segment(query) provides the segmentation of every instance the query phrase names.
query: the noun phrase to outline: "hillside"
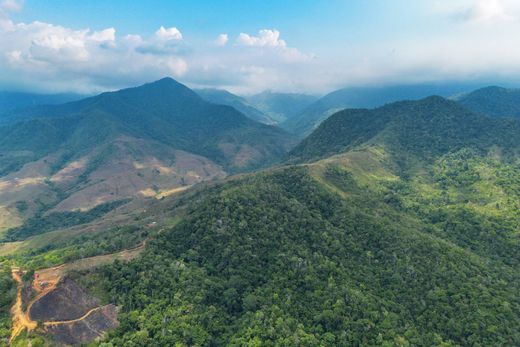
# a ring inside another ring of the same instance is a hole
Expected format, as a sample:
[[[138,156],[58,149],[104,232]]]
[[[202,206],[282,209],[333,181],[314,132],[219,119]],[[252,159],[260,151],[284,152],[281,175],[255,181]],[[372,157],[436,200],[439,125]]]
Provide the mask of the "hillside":
[[[403,100],[417,100],[432,95],[439,95],[445,97],[471,89],[473,86],[461,84],[422,84],[420,85],[405,85],[373,87],[353,87],[341,89],[330,93],[319,99],[305,109],[297,116],[281,124],[281,127],[292,133],[296,134],[302,137],[309,135],[322,121],[338,111],[347,108],[373,108],[382,106],[386,104]]]
[[[474,345],[511,346],[520,344],[520,258],[519,254],[520,192],[518,121],[477,116],[453,102],[436,96],[421,100],[400,102],[372,110],[345,110],[331,117],[294,151],[292,159],[301,163],[228,178],[158,200],[126,204],[102,217],[68,229],[39,235],[0,249],[0,259],[13,260],[30,271],[63,263],[89,262],[90,257],[132,247],[147,239],[143,252],[127,260],[88,266],[60,275],[70,278],[104,307],[119,306],[118,325],[104,340],[117,346],[134,345],[194,345],[237,346],[261,344],[277,345],[334,346],[457,346]],[[29,337],[41,336],[38,328]],[[102,256],[105,260],[118,254]]]
[[[273,124],[277,123],[275,120],[256,108],[252,105],[245,99],[241,97],[224,90],[212,89],[198,89],[194,91],[199,95],[205,100],[212,103],[225,105],[230,106],[234,108],[248,117],[258,122],[266,124]]]
[[[498,117],[520,117],[520,89],[509,89],[498,87],[486,87],[467,94],[464,94],[455,98],[459,103],[468,109],[476,113],[485,114]]]
[[[265,91],[251,96],[246,99],[257,108],[277,121],[277,123],[282,123],[298,115],[308,106],[318,99],[317,97],[305,94],[289,93],[278,93],[269,91]]]
[[[19,112],[24,115],[30,113],[31,119],[0,127],[0,226],[0,235],[8,228],[19,225],[25,219],[47,211],[62,212],[80,209],[84,211],[101,204],[137,196],[146,197],[159,197],[207,180],[223,177],[229,173],[252,170],[280,160],[288,151],[293,142],[290,136],[279,129],[250,120],[232,107],[208,103],[185,86],[171,79],[165,79],[143,86],[104,94],[68,104],[35,108]]]
[[[424,161],[467,147],[473,148],[484,153],[496,145],[504,150],[517,153],[520,146],[520,122],[509,119],[496,119],[474,114],[452,101],[438,97],[431,97],[418,101],[402,101],[371,110],[365,109],[346,109],[335,114],[322,123],[314,132],[291,151],[290,156],[293,161],[307,161],[324,157],[361,147],[375,144],[383,146],[397,156],[410,161],[409,155]]]

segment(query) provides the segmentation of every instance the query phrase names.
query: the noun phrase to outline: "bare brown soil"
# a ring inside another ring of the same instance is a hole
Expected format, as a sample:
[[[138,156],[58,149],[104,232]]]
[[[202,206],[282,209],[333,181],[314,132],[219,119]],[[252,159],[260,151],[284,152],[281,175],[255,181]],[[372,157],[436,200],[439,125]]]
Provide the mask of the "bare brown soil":
[[[132,249],[122,251],[117,253],[81,259],[73,262],[50,268],[37,271],[31,286],[31,293],[36,295],[28,301],[28,295],[23,296],[25,286],[22,278],[23,272],[17,267],[12,267],[12,276],[17,284],[17,295],[15,303],[11,310],[13,324],[10,341],[12,341],[24,330],[32,331],[38,327],[37,321],[42,321],[44,330],[52,335],[57,343],[78,345],[92,340],[101,336],[108,330],[117,327],[117,308],[113,305],[100,306],[99,300],[88,295],[84,289],[65,275],[72,270],[86,270],[110,263],[117,259],[123,261],[127,261],[136,257],[145,248],[146,242]],[[28,309],[23,308],[25,301]]]

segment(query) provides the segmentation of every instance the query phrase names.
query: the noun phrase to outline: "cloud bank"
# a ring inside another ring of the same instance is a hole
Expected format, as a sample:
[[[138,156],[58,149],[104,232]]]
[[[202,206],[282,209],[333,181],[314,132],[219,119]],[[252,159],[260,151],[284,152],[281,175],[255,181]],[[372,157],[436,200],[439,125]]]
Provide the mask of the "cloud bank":
[[[44,92],[96,92],[136,85],[169,75],[191,86],[225,88],[237,93],[252,93],[266,89],[291,91],[323,92],[349,85],[385,84],[492,78],[514,79],[520,76],[520,2],[513,0],[440,0],[423,4],[421,16],[442,24],[450,30],[433,33],[410,32],[406,35],[391,37],[383,40],[376,36],[365,41],[351,42],[332,41],[334,33],[322,38],[337,50],[313,54],[312,45],[308,52],[292,46],[278,30],[269,27],[255,32],[221,33],[203,42],[190,42],[179,27],[167,25],[151,30],[151,35],[119,35],[116,27],[110,27],[100,30],[68,28],[60,25],[36,21],[29,23],[14,22],[11,18],[11,13],[22,10],[23,2],[14,0],[0,0],[0,89],[29,90]]]

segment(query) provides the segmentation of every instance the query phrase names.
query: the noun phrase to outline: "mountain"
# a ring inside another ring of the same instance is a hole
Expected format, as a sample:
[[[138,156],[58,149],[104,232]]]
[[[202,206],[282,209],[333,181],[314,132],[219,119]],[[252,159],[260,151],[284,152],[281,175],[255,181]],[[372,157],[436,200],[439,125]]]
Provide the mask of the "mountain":
[[[16,92],[6,92],[0,92],[0,124],[6,121],[7,114],[15,110],[25,108],[44,105],[56,105],[81,99],[82,95],[72,94],[39,94]]]
[[[205,100],[212,103],[225,105],[230,106],[241,112],[248,117],[256,121],[266,124],[274,124],[277,122],[275,120],[253,106],[245,99],[229,92],[224,90],[212,89],[199,89],[194,91],[201,96]]]
[[[247,100],[257,108],[277,121],[277,123],[281,123],[298,115],[308,106],[312,103],[317,100],[317,97],[311,95],[291,93],[277,93],[269,91],[263,91],[265,92],[248,97]]]
[[[520,117],[520,89],[508,89],[494,86],[484,88],[465,94],[459,96],[455,98],[461,105],[476,113],[486,114],[491,116],[502,117]]]
[[[432,95],[438,95],[446,97],[471,89],[472,85],[456,84],[423,84],[419,85],[406,85],[371,87],[353,87],[341,89],[330,93],[319,99],[304,110],[297,116],[292,118],[281,124],[282,128],[301,137],[308,135],[324,120],[338,111],[347,108],[372,108],[382,106],[385,104],[403,100],[417,100]]]
[[[142,201],[134,200],[107,212],[96,210],[40,217],[39,227],[54,230],[0,246],[0,258],[29,272],[19,281],[22,314],[39,322],[31,333],[15,336],[15,343],[35,339],[104,345],[294,346],[515,346],[520,344],[520,261],[518,229],[520,222],[519,120],[476,115],[455,102],[435,96],[416,101],[404,101],[371,110],[361,109],[341,111],[325,121],[289,155],[292,163],[203,183],[178,194]],[[0,269],[0,305],[15,296],[8,279],[10,268]],[[90,310],[98,310],[95,317],[66,321],[73,311],[80,318]],[[51,285],[43,297],[33,276]],[[16,230],[19,235],[35,229],[36,221]]]
[[[201,181],[222,177],[229,173],[255,169],[280,160],[292,145],[291,136],[279,129],[250,120],[232,107],[208,103],[187,87],[171,79],[164,79],[140,87],[121,90],[62,105],[40,107],[18,112],[21,118],[30,115],[29,119],[0,128],[0,197],[2,201],[0,230],[20,224],[20,220],[52,210],[57,212],[90,209],[100,204],[136,196],[151,196],[160,197],[188,187]]]
[[[452,101],[435,96],[418,101],[406,101],[389,104],[372,110],[364,109],[346,109],[335,114],[322,123],[315,131],[290,152],[292,159],[306,161],[321,158],[373,143],[384,145],[386,149],[402,155],[414,155],[426,160],[468,146],[483,152],[494,146],[499,146],[504,149],[516,150],[520,144],[520,124],[517,120],[491,118],[475,114]]]

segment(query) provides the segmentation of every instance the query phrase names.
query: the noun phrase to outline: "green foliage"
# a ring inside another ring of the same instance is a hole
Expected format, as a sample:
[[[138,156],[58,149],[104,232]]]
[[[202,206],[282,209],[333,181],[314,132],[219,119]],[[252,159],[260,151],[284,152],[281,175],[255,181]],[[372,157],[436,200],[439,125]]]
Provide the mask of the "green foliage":
[[[29,219],[21,226],[14,228],[8,230],[5,236],[5,241],[9,241],[22,240],[32,236],[55,230],[65,228],[90,222],[102,216],[116,208],[128,202],[128,200],[117,200],[119,201],[110,202],[99,205],[86,212],[77,211],[65,212],[53,212],[46,215],[38,215]]]
[[[411,157],[430,160],[453,151],[468,147],[480,152],[486,152],[493,146],[497,146],[507,151],[519,152],[520,144],[520,120],[491,118],[474,115],[457,104],[439,97],[431,97],[418,101],[407,101],[390,104],[373,110],[359,109],[348,109],[337,113],[322,123],[320,127],[291,151],[290,156],[293,161],[308,161],[325,157],[362,146],[376,143],[382,145],[394,154],[396,162],[406,166],[412,163]]]
[[[497,87],[486,87],[462,96],[458,98],[458,102],[465,107],[474,112],[497,117],[520,117],[520,89],[509,89]]]
[[[141,258],[127,264],[117,263],[102,270],[100,280],[113,301],[122,306],[121,326],[108,337],[114,346],[177,345],[285,346],[290,345],[323,346],[382,346],[518,345],[520,341],[520,300],[518,296],[520,281],[517,269],[493,260],[493,253],[484,249],[478,255],[436,235],[431,225],[406,209],[407,197],[403,199],[404,207],[385,202],[380,193],[359,190],[353,175],[335,166],[324,171],[329,184],[348,193],[345,197],[338,195],[313,179],[304,167],[292,167],[279,171],[256,175],[208,189],[191,203],[186,219],[177,226],[158,235]],[[483,245],[490,240],[480,239]]]
[[[58,265],[80,259],[105,254],[115,253],[124,249],[130,249],[140,244],[149,236],[147,231],[135,225],[128,225],[102,231],[102,233],[84,233],[65,242],[54,242],[43,247],[24,252],[20,252],[10,257],[19,265],[28,270],[46,268]]]
[[[14,282],[11,277],[11,273],[9,265],[5,262],[6,263],[0,263],[0,346],[7,346],[7,342],[9,338],[11,325],[10,309],[14,300],[16,293],[16,287]]]
[[[166,78],[143,86],[100,95],[63,105],[41,107],[27,111],[20,111],[19,117],[30,119],[0,127],[0,174],[5,174],[19,168],[25,163],[43,157],[52,153],[61,155],[52,170],[59,169],[67,160],[72,160],[124,136],[129,136],[153,143],[157,142],[178,149],[205,156],[231,170],[245,170],[266,165],[281,159],[293,143],[292,137],[280,129],[253,121],[231,107],[206,102],[191,90],[171,79]],[[247,164],[237,163],[235,157],[243,146],[253,153],[240,152],[247,158]],[[98,165],[99,157],[94,160],[93,165]],[[28,111],[30,116],[24,117]]]

